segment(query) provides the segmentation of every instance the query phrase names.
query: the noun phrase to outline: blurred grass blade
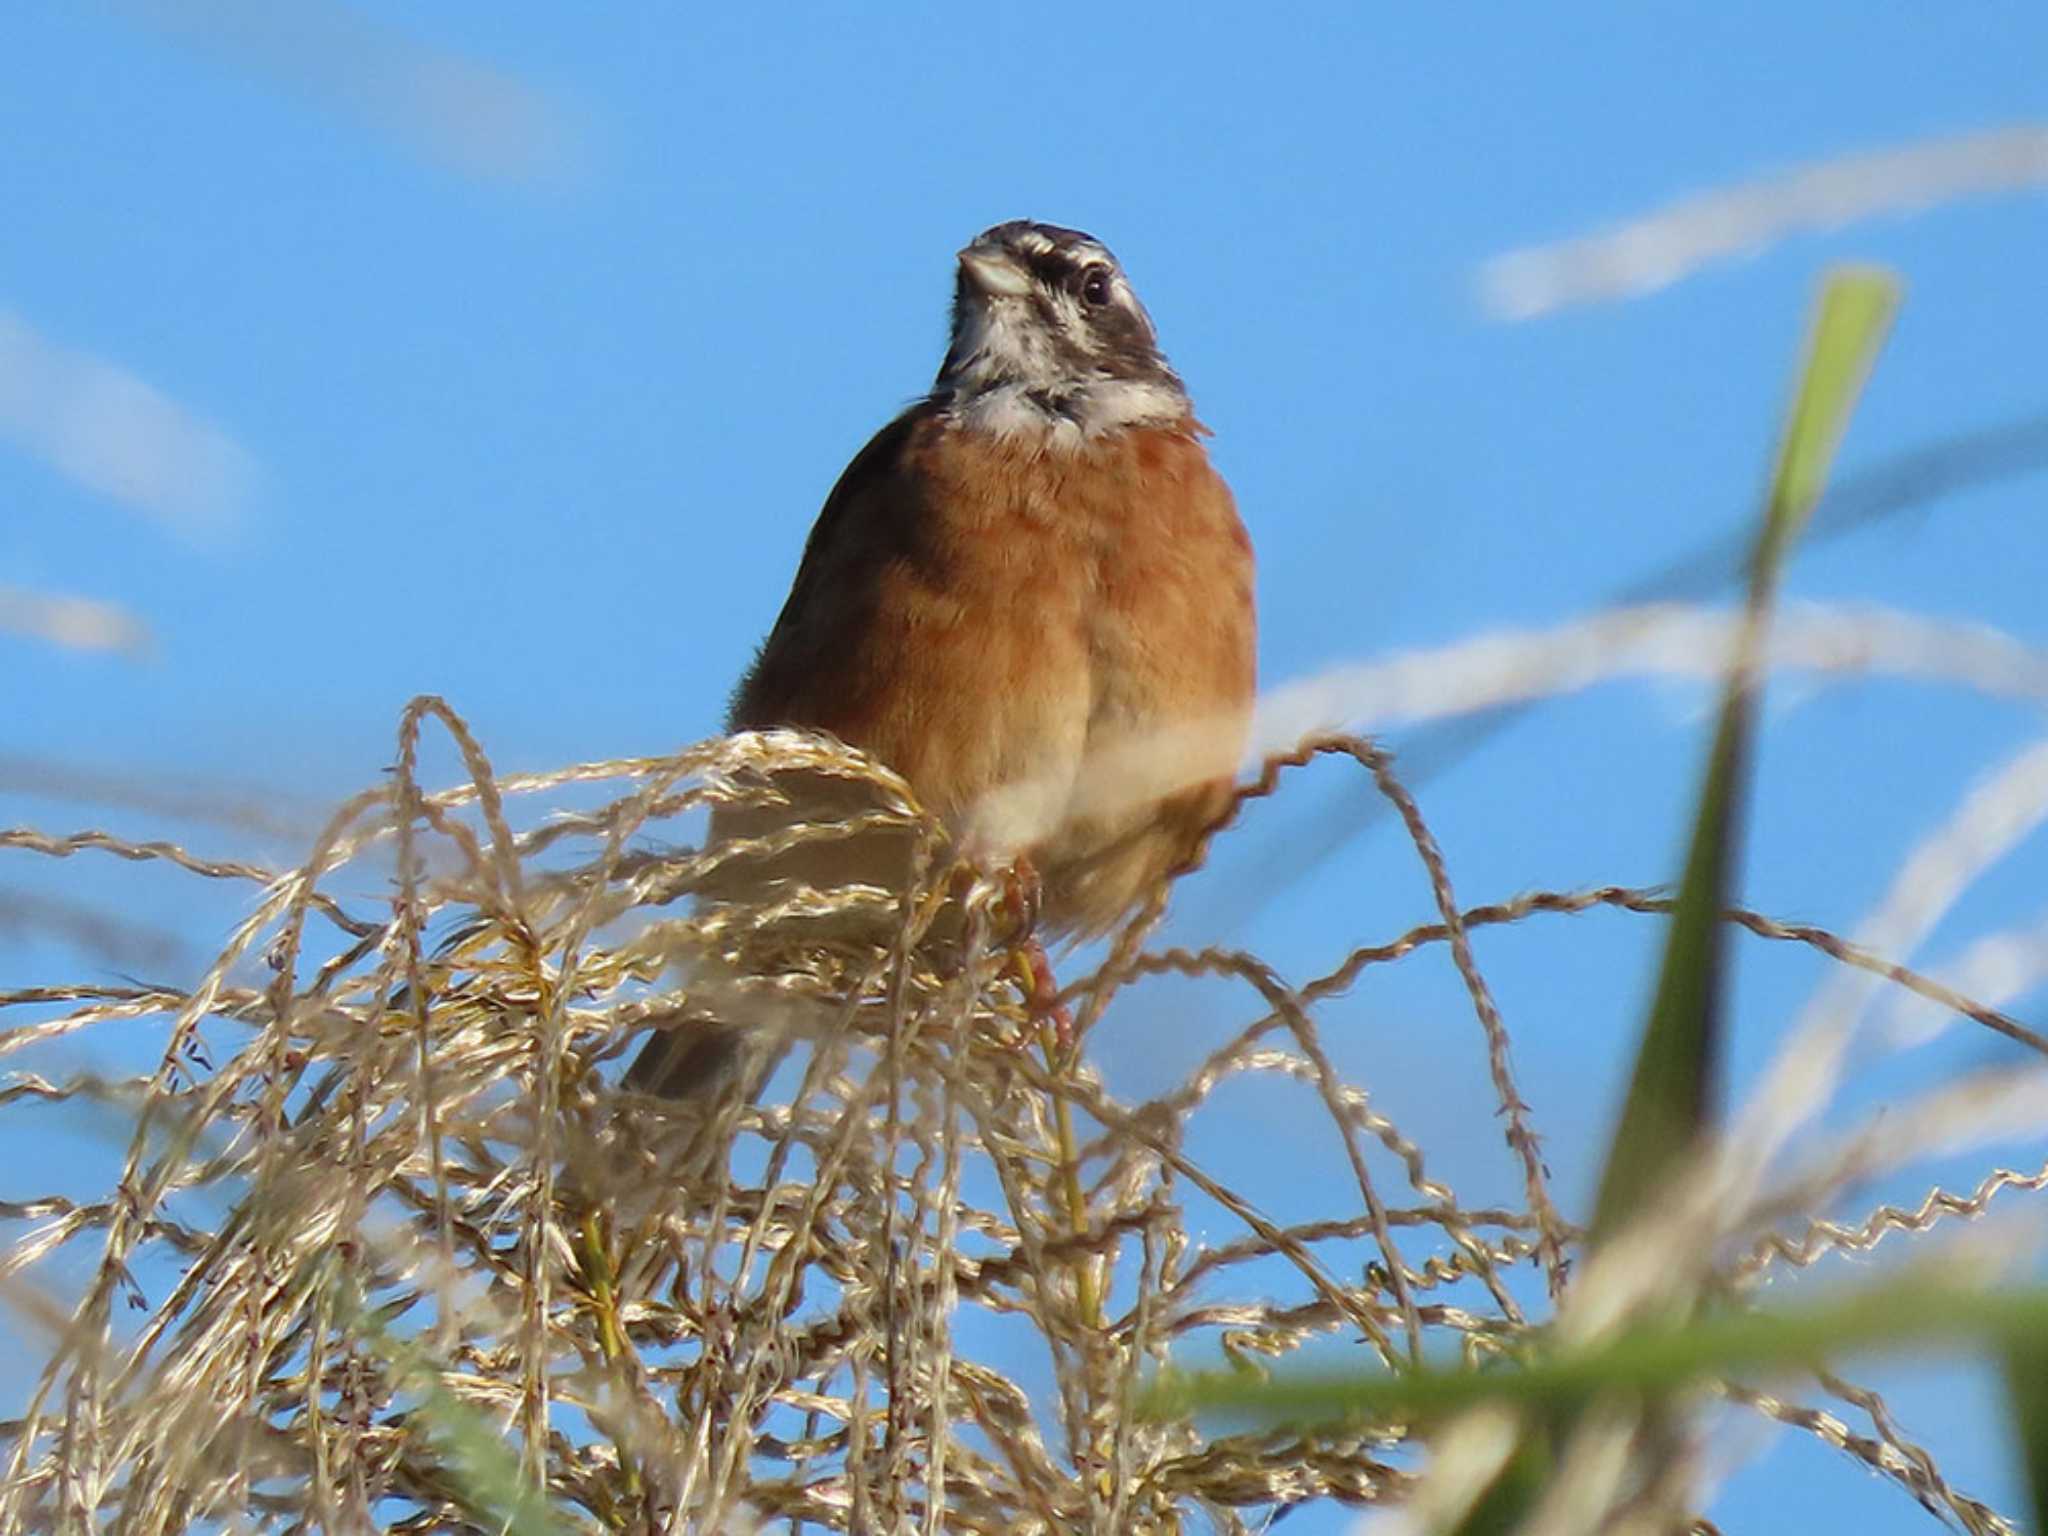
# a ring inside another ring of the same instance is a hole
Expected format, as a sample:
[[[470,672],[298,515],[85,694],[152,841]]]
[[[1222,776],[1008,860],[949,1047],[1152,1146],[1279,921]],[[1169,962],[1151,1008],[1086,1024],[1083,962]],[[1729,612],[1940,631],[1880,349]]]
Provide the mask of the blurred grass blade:
[[[2018,1439],[2022,1462],[2026,1472],[2033,1518],[2031,1530],[2048,1533],[2048,1344],[2038,1335],[2012,1342],[2003,1353],[2002,1362],[2013,1431]]]
[[[1209,1411],[1260,1424],[1427,1423],[1485,1404],[1500,1404],[1567,1417],[1604,1393],[1668,1396],[1700,1383],[1749,1373],[1820,1367],[1848,1352],[1909,1349],[1930,1344],[1980,1344],[2029,1348],[2035,1399],[2048,1409],[2038,1340],[2048,1336],[2048,1289],[1990,1291],[1922,1270],[1815,1302],[1763,1311],[1725,1311],[1640,1325],[1592,1347],[1530,1359],[1515,1368],[1476,1372],[1451,1366],[1413,1371],[1291,1372],[1264,1379],[1242,1370],[1200,1373],[1166,1372],[1140,1399],[1140,1412],[1156,1419]]]
[[[1510,1461],[1486,1487],[1455,1529],[1458,1536],[1506,1536],[1523,1528],[1555,1472],[1556,1458],[1553,1427],[1549,1422],[1541,1421],[1525,1427]]]
[[[1824,285],[1809,341],[1803,376],[1791,407],[1768,494],[1766,527],[1751,567],[1751,603],[1766,601],[1787,547],[1803,528],[1821,496],[1847,422],[1887,334],[1899,302],[1900,286],[1894,275],[1877,268],[1840,268],[1830,273]]]
[[[453,1501],[502,1536],[568,1536],[573,1528],[550,1509],[543,1493],[528,1484],[519,1455],[500,1424],[455,1394],[447,1384],[446,1370],[413,1338],[391,1332],[362,1301],[352,1284],[330,1279],[339,1311],[351,1319],[357,1337],[394,1367],[398,1377],[418,1399],[413,1414],[438,1456],[438,1466]]]
[[[1589,1240],[1597,1246],[1632,1218],[1692,1148],[1707,1121],[1718,1070],[1725,963],[1720,918],[1733,877],[1749,721],[1747,704],[1738,695],[1725,702],[1714,739],[1683,878],[1672,914],[1652,1005],[1621,1115],[1600,1182]]]
[[[1789,409],[1750,569],[1747,621],[1727,680],[1683,875],[1644,1035],[1597,1197],[1591,1237],[1595,1245],[1626,1223],[1693,1145],[1708,1122],[1717,1074],[1726,970],[1721,919],[1736,875],[1758,660],[1780,565],[1819,498],[1845,426],[1896,309],[1899,285],[1885,273],[1845,268],[1829,275],[1820,296],[1801,374]]]

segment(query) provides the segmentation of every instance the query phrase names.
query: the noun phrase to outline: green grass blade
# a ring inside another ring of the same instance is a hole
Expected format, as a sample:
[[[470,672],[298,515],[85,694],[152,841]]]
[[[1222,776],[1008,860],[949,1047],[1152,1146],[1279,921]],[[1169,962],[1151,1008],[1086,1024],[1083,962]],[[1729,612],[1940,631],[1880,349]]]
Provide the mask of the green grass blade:
[[[1889,276],[1863,268],[1831,273],[1819,299],[1800,378],[1791,402],[1753,558],[1744,634],[1727,682],[1650,1012],[1596,1201],[1591,1238],[1596,1245],[1629,1220],[1694,1146],[1711,1116],[1718,1062],[1726,968],[1721,917],[1736,877],[1753,716],[1756,665],[1779,567],[1820,496],[1847,420],[1897,308],[1898,286]]]
[[[1752,563],[1752,602],[1758,600],[1757,584],[1773,582],[1786,549],[1800,533],[1823,492],[1846,424],[1887,334],[1899,302],[1901,286],[1893,275],[1880,269],[1847,267],[1830,272],[1819,300],[1801,380],[1790,409],[1770,487],[1765,532]]]
[[[500,1423],[457,1396],[445,1383],[443,1369],[415,1339],[390,1332],[362,1304],[353,1284],[343,1284],[336,1293],[340,1311],[354,1319],[356,1335],[367,1348],[385,1360],[402,1389],[418,1395],[413,1415],[435,1447],[440,1470],[456,1503],[503,1536],[569,1536],[574,1527],[550,1509],[544,1497],[529,1486],[519,1458]]]
[[[1819,1366],[1849,1351],[1902,1349],[1930,1343],[2028,1345],[2048,1335],[2048,1289],[1992,1293],[1921,1274],[1910,1274],[1821,1302],[1766,1311],[1734,1312],[1640,1326],[1596,1347],[1530,1360],[1518,1367],[1498,1370],[1432,1369],[1410,1372],[1291,1373],[1266,1380],[1243,1371],[1165,1374],[1141,1398],[1139,1411],[1159,1419],[1211,1411],[1258,1422],[1298,1424],[1430,1422],[1481,1404],[1506,1404],[1568,1415],[1603,1394],[1619,1391],[1653,1397],[1674,1394],[1696,1384],[1739,1374]],[[2041,1371],[2029,1365],[2036,1400],[2048,1398]]]
[[[1599,1188],[1590,1240],[1597,1245],[1632,1218],[1691,1150],[1710,1115],[1719,1054],[1721,999],[1726,969],[1720,919],[1738,853],[1735,844],[1750,722],[1746,706],[1723,708],[1714,740],[1682,881],[1673,910],[1649,1018]]]
[[[2031,1528],[2037,1532],[2048,1532],[2048,1345],[2038,1336],[2013,1341],[2003,1353],[2002,1363],[2012,1420],[2028,1482],[2033,1519]]]
[[[1555,1472],[1556,1456],[1551,1423],[1540,1420],[1525,1427],[1512,1457],[1455,1527],[1456,1536],[1510,1536],[1523,1528]]]

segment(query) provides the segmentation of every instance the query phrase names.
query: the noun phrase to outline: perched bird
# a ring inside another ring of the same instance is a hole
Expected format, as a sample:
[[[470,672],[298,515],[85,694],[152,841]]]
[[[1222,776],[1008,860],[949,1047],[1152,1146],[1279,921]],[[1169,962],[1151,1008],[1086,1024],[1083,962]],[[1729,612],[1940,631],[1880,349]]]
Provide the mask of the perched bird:
[[[992,867],[1023,856],[1038,876],[1040,932],[1085,937],[1108,929],[1189,854],[1227,801],[1255,693],[1254,560],[1231,495],[1201,445],[1206,433],[1121,266],[1098,240],[1074,230],[1022,220],[995,225],[959,252],[949,347],[931,392],[897,416],[857,454],[827,498],[780,616],[736,692],[727,724],[735,731],[788,725],[828,732],[894,768],[967,854]],[[686,1097],[731,1080],[739,1030],[676,1029],[652,1037],[626,1076],[629,1088]],[[758,893],[792,877],[822,885],[856,878],[887,886],[908,877],[908,841],[886,849],[829,844],[738,876]],[[760,834],[793,815],[845,814],[845,784],[779,785],[792,808],[720,811],[710,841]]]

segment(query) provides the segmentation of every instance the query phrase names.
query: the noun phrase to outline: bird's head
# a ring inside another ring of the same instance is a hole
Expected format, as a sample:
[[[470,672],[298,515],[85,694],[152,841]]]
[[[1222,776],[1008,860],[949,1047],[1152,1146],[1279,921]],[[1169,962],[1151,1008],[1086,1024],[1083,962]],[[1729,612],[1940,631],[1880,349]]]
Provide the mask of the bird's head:
[[[1173,424],[1189,419],[1187,392],[1159,348],[1152,322],[1116,259],[1100,241],[1080,231],[1018,219],[989,228],[959,253],[950,345],[933,392],[950,414],[970,427],[1003,435],[1083,440],[1131,426]]]

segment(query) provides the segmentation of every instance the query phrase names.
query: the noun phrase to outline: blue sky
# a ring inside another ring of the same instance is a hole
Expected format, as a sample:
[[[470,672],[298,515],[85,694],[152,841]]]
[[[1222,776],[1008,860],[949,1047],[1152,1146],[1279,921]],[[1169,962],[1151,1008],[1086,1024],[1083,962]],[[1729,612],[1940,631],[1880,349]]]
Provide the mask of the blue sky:
[[[1261,555],[1262,673],[1269,686],[1493,629],[1562,623],[1750,515],[1816,275],[1834,260],[1881,261],[1905,278],[1906,307],[1843,451],[1843,472],[2047,410],[2048,309],[2038,300],[2048,203],[2008,194],[1797,236],[1641,299],[1505,324],[1479,303],[1485,261],[1807,162],[2042,118],[2048,13],[2022,6],[1409,7],[789,8],[542,7],[108,0],[23,11],[0,52],[0,588],[112,603],[149,634],[145,648],[93,653],[0,632],[0,822],[156,826],[47,793],[95,774],[253,793],[281,830],[182,832],[216,852],[289,859],[324,806],[378,777],[407,697],[438,691],[468,718],[502,771],[671,749],[715,730],[728,689],[774,615],[823,492],[866,436],[927,384],[941,352],[953,250],[991,222],[1026,215],[1091,229],[1119,252],[1208,423]],[[2031,712],[1953,689],[1884,681],[1776,691],[1763,742],[1746,900],[1773,915],[1849,930],[1975,777],[2039,731]],[[1418,788],[1464,898],[1671,878],[1702,736],[1697,689],[1638,682],[1556,700]],[[1176,904],[1175,937],[1251,945],[1295,977],[1428,917],[1427,887],[1385,817],[1347,838],[1363,791],[1322,768],[1247,824]],[[1482,937],[1561,1190],[1588,1190],[1659,933],[1649,920],[1607,914]],[[1793,597],[1895,606],[2045,644],[2043,477],[2013,474],[1801,554]],[[1441,956],[1384,970],[1328,1015],[1344,1064],[1464,1188],[1507,1178],[1475,1028]],[[1729,1530],[1925,1529],[1911,1501],[1805,1437],[1788,1436],[1732,1482],[1715,1512]],[[1963,1369],[1870,1369],[1958,1484],[2010,1509],[2018,1494],[1981,1377]],[[81,906],[114,899],[188,963],[236,909],[196,910],[183,884],[73,862],[0,875]],[[1742,947],[1732,1077],[1749,1081],[1822,971],[1813,956]],[[1201,1005],[1106,1031],[1098,1047],[1113,1084],[1141,1093],[1229,1024]],[[2038,917],[2041,849],[2026,844],[1956,907],[1923,958]],[[1960,1068],[2014,1059],[1956,1031],[1932,1048],[1859,1071],[1845,1114]],[[0,928],[0,985],[104,965],[54,937]],[[1982,1152],[1865,1191],[1900,1200],[1990,1165]],[[1308,1133],[1266,1124],[1275,1177]],[[1999,1157],[2038,1167],[2039,1142]]]

